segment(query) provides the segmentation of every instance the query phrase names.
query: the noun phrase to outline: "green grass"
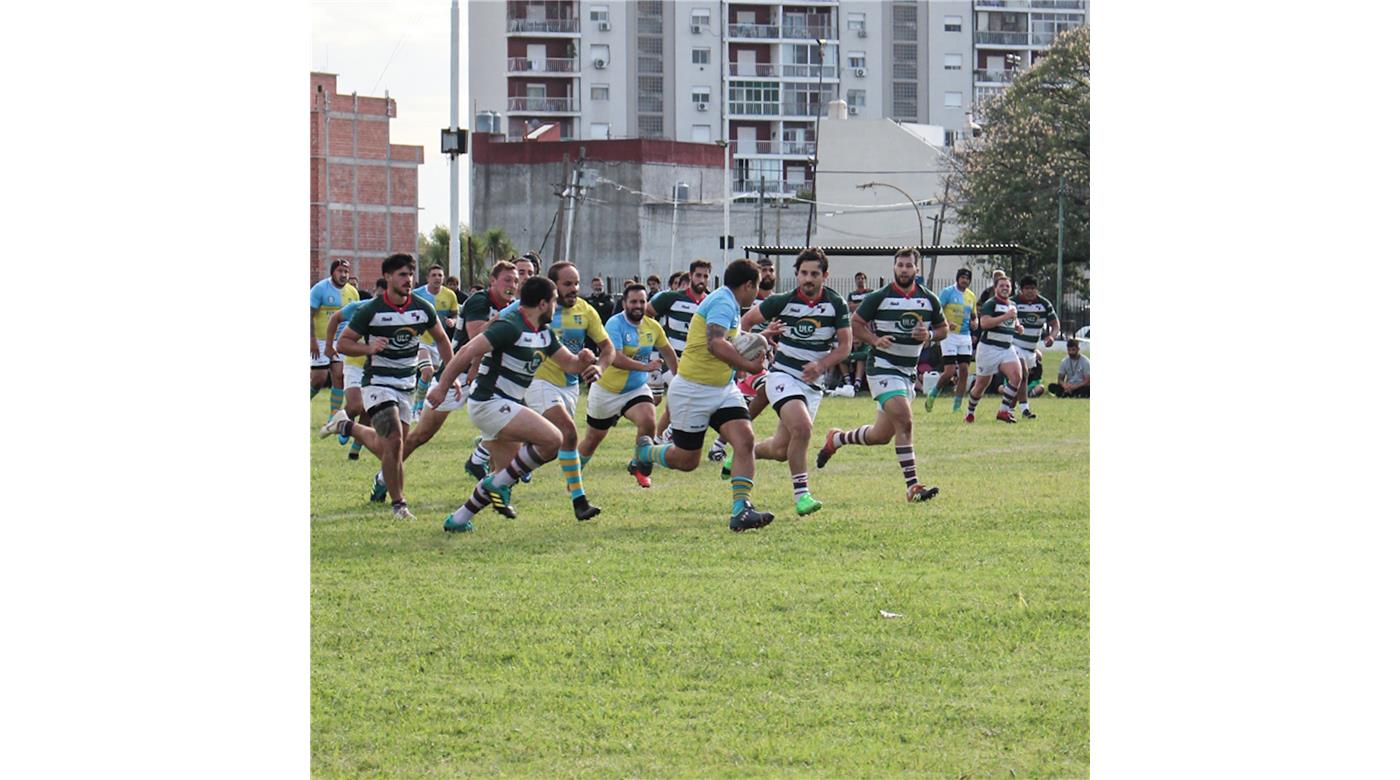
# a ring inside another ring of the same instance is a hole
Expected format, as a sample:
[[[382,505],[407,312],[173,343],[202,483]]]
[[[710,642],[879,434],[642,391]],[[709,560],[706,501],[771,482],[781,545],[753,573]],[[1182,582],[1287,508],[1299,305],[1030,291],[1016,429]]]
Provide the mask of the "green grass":
[[[690,474],[657,470],[650,492],[637,487],[624,470],[632,427],[619,425],[585,471],[585,487],[604,513],[589,524],[574,521],[556,463],[514,493],[520,519],[481,514],[474,534],[446,535],[439,525],[470,491],[461,464],[476,433],[464,410],[408,462],[408,498],[418,521],[399,524],[366,500],[376,460],[349,463],[334,439],[311,441],[312,766],[315,776],[856,777],[1083,777],[1089,773],[1089,402],[1044,397],[1033,404],[1040,419],[1011,426],[996,422],[990,397],[970,427],[941,398],[929,415],[915,405],[920,480],[943,490],[930,504],[908,505],[892,447],[845,448],[810,480],[825,509],[798,520],[784,463],[759,462],[754,503],[778,515],[771,527],[742,535],[727,531],[728,490],[709,461]],[[864,397],[824,400],[816,428],[850,427],[871,421],[875,405]],[[325,420],[326,393],[311,402],[313,420]],[[771,432],[776,419],[767,411],[756,424],[760,437]]]

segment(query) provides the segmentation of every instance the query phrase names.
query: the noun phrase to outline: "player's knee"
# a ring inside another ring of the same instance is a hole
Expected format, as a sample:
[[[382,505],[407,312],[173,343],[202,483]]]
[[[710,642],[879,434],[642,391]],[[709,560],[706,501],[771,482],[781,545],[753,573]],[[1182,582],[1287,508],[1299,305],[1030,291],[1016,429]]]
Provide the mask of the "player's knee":
[[[400,421],[397,408],[390,403],[374,410],[371,416],[371,424],[377,435],[383,438],[398,437],[400,432]]]
[[[563,442],[563,438],[559,431],[555,428],[551,427],[546,434],[542,435],[539,441],[534,443],[537,450],[541,455],[547,459],[553,459],[557,454],[561,447]]]

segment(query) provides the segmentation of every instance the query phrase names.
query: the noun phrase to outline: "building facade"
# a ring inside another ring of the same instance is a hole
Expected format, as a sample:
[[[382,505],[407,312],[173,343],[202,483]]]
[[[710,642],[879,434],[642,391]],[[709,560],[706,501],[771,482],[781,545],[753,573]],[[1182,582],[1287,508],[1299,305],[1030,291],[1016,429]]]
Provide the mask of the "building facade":
[[[337,94],[336,74],[310,73],[310,151],[311,185],[309,280],[313,283],[327,275],[331,260],[346,259],[363,284],[379,277],[383,257],[398,252],[416,255],[418,228],[418,168],[424,160],[423,147],[390,143],[390,122],[396,115],[396,103],[386,95],[381,98]]]

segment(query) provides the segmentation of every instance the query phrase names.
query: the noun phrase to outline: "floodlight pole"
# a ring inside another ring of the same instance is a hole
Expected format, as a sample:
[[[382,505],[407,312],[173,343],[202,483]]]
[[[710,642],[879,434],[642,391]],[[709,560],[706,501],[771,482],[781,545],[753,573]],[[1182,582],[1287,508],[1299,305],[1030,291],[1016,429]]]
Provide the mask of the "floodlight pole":
[[[460,234],[459,173],[458,159],[461,149],[450,154],[450,220],[449,275],[460,277],[461,259]],[[453,0],[451,6],[450,95],[450,130],[455,136],[459,129],[459,1]]]

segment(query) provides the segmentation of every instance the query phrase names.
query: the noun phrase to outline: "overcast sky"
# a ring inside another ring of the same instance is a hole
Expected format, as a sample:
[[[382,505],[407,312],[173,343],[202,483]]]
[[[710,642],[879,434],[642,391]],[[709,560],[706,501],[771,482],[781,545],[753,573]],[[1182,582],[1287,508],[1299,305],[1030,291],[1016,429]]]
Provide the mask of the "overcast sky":
[[[449,159],[439,151],[439,131],[450,124],[450,0],[311,0],[310,70],[338,74],[338,93],[383,97],[386,88],[397,104],[397,116],[391,123],[391,143],[424,146],[424,163],[419,170],[419,232],[426,233],[435,225],[449,224]],[[459,124],[469,128],[471,123],[467,99],[466,66],[467,57],[466,0],[461,1],[461,62]],[[466,175],[466,159],[459,161],[461,186],[460,219],[468,222]]]

